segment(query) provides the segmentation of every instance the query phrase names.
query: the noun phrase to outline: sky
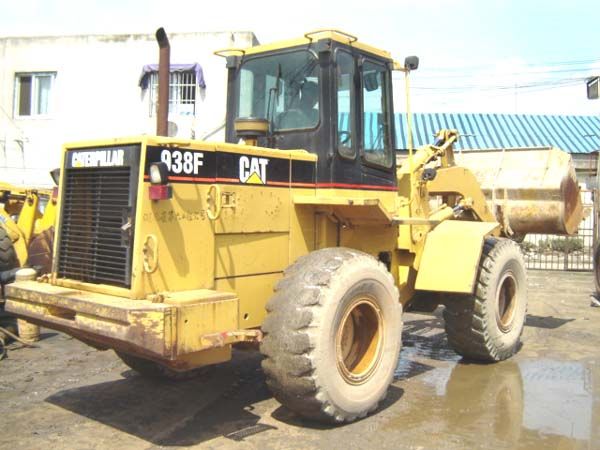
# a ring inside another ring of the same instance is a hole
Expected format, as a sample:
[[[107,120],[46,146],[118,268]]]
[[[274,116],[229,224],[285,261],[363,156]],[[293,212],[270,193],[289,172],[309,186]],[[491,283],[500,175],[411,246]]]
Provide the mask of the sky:
[[[600,115],[600,100],[587,100],[585,78],[600,74],[600,22],[598,0],[505,0],[369,0],[337,2],[307,0],[291,2],[284,0],[246,1],[118,0],[89,1],[81,0],[0,0],[0,36],[14,36],[123,33],[152,33],[162,25],[167,32],[234,31],[253,31],[261,43],[297,37],[308,31],[323,28],[337,28],[358,36],[361,41],[388,50],[401,62],[407,54],[420,57],[420,68],[411,74],[411,105],[414,112],[453,112]]]

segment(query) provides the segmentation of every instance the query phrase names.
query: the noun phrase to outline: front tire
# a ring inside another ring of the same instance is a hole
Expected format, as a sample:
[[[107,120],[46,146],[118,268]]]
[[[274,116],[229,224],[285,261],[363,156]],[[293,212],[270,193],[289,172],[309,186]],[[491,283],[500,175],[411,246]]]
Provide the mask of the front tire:
[[[449,343],[457,353],[468,359],[490,362],[500,361],[509,358],[517,351],[524,326],[527,306],[527,293],[525,264],[518,244],[508,239],[487,238],[484,244],[475,291],[474,295],[462,295],[450,296],[446,299],[444,312],[445,326]]]
[[[268,314],[263,324],[264,337],[260,350],[265,356],[262,365],[266,375],[267,383],[275,398],[287,408],[308,419],[337,423],[354,421],[373,411],[386,394],[396,368],[401,346],[402,314],[398,291],[391,275],[381,263],[371,256],[361,252],[344,248],[332,248],[315,251],[301,258],[286,271],[267,307]]]

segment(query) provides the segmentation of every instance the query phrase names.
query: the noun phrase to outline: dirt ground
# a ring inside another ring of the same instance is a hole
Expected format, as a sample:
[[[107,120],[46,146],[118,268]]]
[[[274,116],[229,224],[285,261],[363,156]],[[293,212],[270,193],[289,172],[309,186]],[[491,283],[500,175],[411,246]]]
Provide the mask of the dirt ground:
[[[123,448],[140,449],[169,447],[285,449],[346,449],[350,448],[433,449],[517,448],[522,449],[600,449],[600,308],[589,307],[593,283],[591,273],[529,272],[529,307],[522,348],[514,358],[503,363],[488,365],[466,364],[448,347],[439,310],[432,314],[406,314],[400,364],[386,400],[374,415],[347,426],[329,427],[303,421],[279,405],[266,390],[258,353],[238,352],[234,360],[195,380],[175,383],[144,379],[128,368],[111,352],[99,352],[63,334],[44,329],[39,348],[25,348],[15,342],[9,346],[8,358],[0,361],[0,448],[11,449],[63,448],[72,449]]]

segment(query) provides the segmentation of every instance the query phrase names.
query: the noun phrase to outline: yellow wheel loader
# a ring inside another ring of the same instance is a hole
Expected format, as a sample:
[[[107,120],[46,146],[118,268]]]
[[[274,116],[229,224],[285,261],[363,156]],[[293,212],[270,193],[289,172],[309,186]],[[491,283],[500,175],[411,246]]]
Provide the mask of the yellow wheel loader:
[[[6,272],[25,265],[38,267],[43,273],[51,271],[51,255],[53,243],[53,229],[56,218],[57,191],[50,189],[27,187],[19,187],[5,183],[0,183],[0,272]],[[58,179],[58,172],[53,175]]]
[[[49,273],[51,269],[54,228],[54,222],[56,218],[56,199],[57,190],[28,187],[19,187],[5,183],[0,183],[0,327],[6,327],[17,333],[15,319],[4,311],[4,285],[14,281],[17,270],[24,266],[34,267],[39,274]],[[0,344],[6,333],[0,331]],[[59,173],[53,172],[56,179]]]
[[[67,333],[99,349],[113,349],[132,368],[149,376],[184,377],[204,366],[229,360],[235,345],[260,344],[267,382],[276,399],[302,417],[335,423],[350,422],[375,410],[392,380],[401,349],[402,313],[405,309],[430,310],[443,303],[449,343],[463,357],[486,362],[504,360],[516,352],[524,323],[527,298],[525,269],[519,248],[509,237],[530,232],[574,233],[581,216],[581,200],[569,156],[555,149],[493,153],[476,157],[454,155],[453,145],[459,137],[457,131],[440,130],[434,143],[415,150],[397,167],[392,96],[392,71],[408,74],[419,66],[415,56],[398,63],[387,53],[338,30],[320,30],[294,40],[244,49],[220,50],[228,70],[226,142],[208,142],[156,136],[139,136],[68,144],[64,147],[53,264],[51,276],[7,285],[7,310],[21,318]],[[161,51],[161,79],[169,43],[162,28],[157,34]],[[159,86],[159,119],[166,116],[165,84]]]

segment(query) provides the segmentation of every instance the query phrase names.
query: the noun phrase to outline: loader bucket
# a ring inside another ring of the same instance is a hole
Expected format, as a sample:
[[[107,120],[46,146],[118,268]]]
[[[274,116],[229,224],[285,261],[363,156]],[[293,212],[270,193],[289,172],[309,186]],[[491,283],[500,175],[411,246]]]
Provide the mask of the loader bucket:
[[[479,182],[486,197],[489,206],[509,235],[523,236],[528,233],[561,234],[574,234],[583,218],[583,208],[580,193],[571,156],[560,149],[547,147],[545,148],[524,148],[489,150],[473,150],[455,154],[456,163],[471,170]]]

